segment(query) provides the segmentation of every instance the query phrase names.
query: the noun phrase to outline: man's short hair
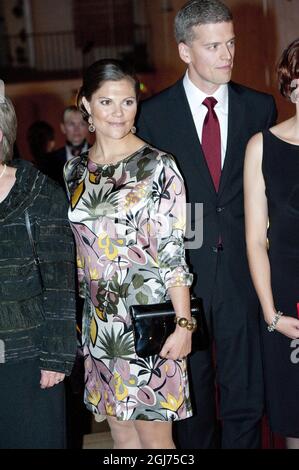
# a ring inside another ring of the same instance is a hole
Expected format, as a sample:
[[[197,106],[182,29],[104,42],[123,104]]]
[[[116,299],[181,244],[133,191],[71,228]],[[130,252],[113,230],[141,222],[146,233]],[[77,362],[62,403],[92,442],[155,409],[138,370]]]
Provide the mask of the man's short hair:
[[[229,8],[220,1],[216,0],[189,0],[178,12],[175,18],[174,28],[175,32],[175,37],[178,44],[182,42],[186,44],[191,44],[194,39],[194,34],[193,27],[205,24],[228,22],[232,21],[233,17]]]
[[[48,123],[44,121],[36,121],[32,123],[27,132],[27,139],[31,153],[32,157],[37,161],[41,157],[45,156],[48,151],[48,146],[50,141],[54,141],[54,128]]]
[[[68,115],[69,114],[73,112],[77,112],[81,114],[79,109],[78,109],[76,105],[72,105],[68,106],[64,109],[62,117],[62,122],[64,123]]]

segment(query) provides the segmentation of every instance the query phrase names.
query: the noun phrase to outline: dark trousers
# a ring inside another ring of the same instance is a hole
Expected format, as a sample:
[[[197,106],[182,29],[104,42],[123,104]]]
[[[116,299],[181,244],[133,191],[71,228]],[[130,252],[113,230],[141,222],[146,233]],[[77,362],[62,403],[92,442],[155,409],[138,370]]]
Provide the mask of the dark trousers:
[[[30,360],[14,364],[0,364],[0,449],[60,449],[65,448],[65,414],[64,387],[62,383],[48,389],[41,389],[39,384],[40,380],[40,375],[39,364],[37,360]]]
[[[222,267],[219,263],[211,310],[208,314],[208,320],[214,345],[207,351],[198,352],[190,356],[189,371],[192,399],[195,416],[186,420],[175,423],[174,427],[177,444],[180,448],[187,449],[213,448],[218,447],[217,436],[215,396],[215,380],[217,381],[219,396],[219,413],[221,425],[221,447],[235,449],[244,448],[259,448],[261,444],[261,420],[263,412],[263,384],[260,345],[259,324],[258,318],[259,314],[257,300],[253,292],[252,298],[242,295],[242,289],[225,289],[223,284],[224,274]],[[214,365],[214,359],[216,363],[216,373]]]
[[[82,449],[83,445],[83,439],[85,434],[89,434],[91,431],[92,414],[87,409],[84,403],[84,375],[77,377],[75,387],[72,382],[73,378],[72,376],[65,379],[66,405],[66,418],[67,440],[67,449]]]

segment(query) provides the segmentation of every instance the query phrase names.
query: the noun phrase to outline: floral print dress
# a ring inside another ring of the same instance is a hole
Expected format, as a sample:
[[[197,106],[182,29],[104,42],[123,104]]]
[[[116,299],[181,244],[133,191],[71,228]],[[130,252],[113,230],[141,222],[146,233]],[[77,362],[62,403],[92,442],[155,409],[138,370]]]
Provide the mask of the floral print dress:
[[[185,192],[183,180],[172,157],[145,144],[141,149],[114,165],[100,165],[89,160],[87,152],[69,161],[65,167],[65,178],[70,198],[69,218],[76,241],[80,292],[85,299],[82,331],[85,360],[85,404],[95,414],[113,416],[120,420],[146,420],[171,421],[183,419],[192,415],[186,366],[186,360],[173,361],[154,356],[144,359],[137,356],[134,349],[134,342],[129,310],[130,305],[157,303],[166,299],[168,287],[191,285],[192,277],[185,262],[184,237],[186,215]]]

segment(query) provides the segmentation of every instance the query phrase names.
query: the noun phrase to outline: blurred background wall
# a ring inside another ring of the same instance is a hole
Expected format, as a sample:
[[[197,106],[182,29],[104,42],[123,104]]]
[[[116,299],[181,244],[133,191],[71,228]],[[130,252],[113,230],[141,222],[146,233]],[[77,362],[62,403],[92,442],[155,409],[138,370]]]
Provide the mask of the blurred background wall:
[[[23,158],[31,159],[25,137],[28,128],[33,121],[41,119],[48,121],[56,130],[56,148],[64,143],[59,128],[61,114],[64,107],[75,102],[75,97],[81,81],[82,70],[95,60],[105,57],[117,57],[134,62],[143,84],[143,97],[147,97],[173,83],[184,73],[185,67],[178,57],[176,44],[173,35],[173,22],[176,11],[184,4],[186,0],[0,0],[0,78],[5,81],[7,94],[14,100],[19,121],[18,146]],[[237,49],[233,79],[251,87],[274,94],[279,108],[279,121],[293,114],[292,106],[281,98],[277,90],[275,67],[283,48],[298,36],[299,0],[226,0],[225,3],[233,10],[237,40]]]

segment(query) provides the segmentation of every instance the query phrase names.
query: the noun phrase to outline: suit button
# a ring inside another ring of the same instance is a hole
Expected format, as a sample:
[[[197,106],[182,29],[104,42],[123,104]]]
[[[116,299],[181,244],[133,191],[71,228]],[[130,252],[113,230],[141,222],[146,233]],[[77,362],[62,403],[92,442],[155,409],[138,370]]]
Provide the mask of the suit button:
[[[216,210],[219,214],[220,213],[224,210],[224,207],[217,207]]]
[[[220,243],[216,246],[213,246],[212,249],[213,253],[217,253],[223,251],[224,249],[222,243]]]

